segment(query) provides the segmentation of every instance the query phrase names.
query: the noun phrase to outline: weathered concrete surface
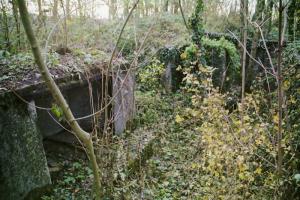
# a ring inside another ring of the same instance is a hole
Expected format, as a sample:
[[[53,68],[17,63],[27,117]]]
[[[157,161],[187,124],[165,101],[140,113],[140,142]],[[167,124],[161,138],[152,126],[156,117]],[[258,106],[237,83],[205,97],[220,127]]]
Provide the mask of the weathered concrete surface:
[[[213,82],[214,86],[218,87],[224,91],[234,87],[235,88],[239,87],[239,82],[240,73],[236,70],[229,70],[229,66],[231,62],[230,58],[228,54],[225,50],[216,49],[210,48],[212,49],[207,48],[206,52],[209,57],[206,64],[216,69],[213,74]],[[177,66],[180,65],[180,52],[182,53],[188,45],[184,45],[178,48],[174,47],[163,47],[158,51],[157,56],[161,62],[165,64],[165,72],[162,77],[162,84],[168,92],[170,89],[170,82],[172,87],[172,91],[176,91],[179,87],[182,82],[184,75],[176,70]],[[251,87],[254,77],[265,76],[264,69],[260,65],[255,62],[254,63],[253,69],[250,69],[249,62],[250,58],[247,55],[246,70],[246,91],[250,91]],[[270,61],[266,52],[263,41],[259,40],[257,50],[256,60],[260,61],[264,65],[265,69],[270,67]],[[205,35],[211,39],[220,39],[223,37],[228,40],[235,44],[236,48],[239,49],[238,41],[232,36],[228,34],[216,33],[212,33],[206,32]],[[266,41],[266,45],[271,56],[271,58],[276,58],[277,50],[277,41]],[[247,43],[247,48],[250,53],[251,50],[251,42],[250,38]],[[226,80],[228,76],[235,76],[235,78],[230,80]],[[275,89],[273,84],[270,89]]]
[[[0,93],[0,200],[19,200],[34,196],[38,193],[42,194],[47,185],[51,184],[51,182],[42,140],[46,138],[50,138],[54,141],[75,145],[77,139],[70,133],[62,135],[65,137],[58,136],[64,129],[54,121],[46,110],[40,109],[36,109],[22,101],[11,91],[6,93]],[[103,79],[99,76],[95,75],[90,80],[82,79],[77,76],[64,78],[56,81],[61,89],[73,112],[76,118],[91,114],[92,110],[92,100],[95,111],[100,107],[99,102],[101,102],[102,88]],[[37,106],[49,108],[55,103],[50,93],[43,83],[27,86],[16,91],[24,100]],[[85,130],[90,131],[94,125],[101,129],[102,124],[101,115],[99,124],[93,124],[92,118],[81,120],[78,122]],[[68,129],[67,123],[61,122]]]
[[[135,111],[134,91],[135,85],[135,76],[133,71],[132,70],[120,69],[114,74],[113,81],[113,96],[115,96],[113,108],[114,122],[114,130],[116,134],[120,134],[124,132],[130,122],[133,118]]]
[[[36,116],[35,110],[29,107],[25,104],[16,99],[16,97],[9,96],[4,99],[1,99],[0,106],[0,200],[20,200],[25,198],[25,197],[31,190],[49,185],[51,182],[44,150],[42,143],[42,137],[35,124]]]
[[[70,76],[56,80],[56,81],[68,103],[76,119],[91,114],[93,109],[98,110],[102,99],[102,84],[103,80],[100,75],[95,75],[88,80],[79,76]],[[45,108],[51,108],[55,102],[52,96],[45,85],[43,83],[39,83],[39,84],[28,86],[24,88],[17,90],[16,93],[28,102],[33,101],[37,106]],[[36,124],[41,133],[44,138],[51,137],[65,130],[56,122],[53,119],[46,110],[41,109],[37,109],[37,120]],[[91,118],[87,118],[78,121],[81,126],[87,131],[91,131],[94,125]],[[100,115],[100,123],[96,125],[99,129],[103,125],[103,121]],[[60,122],[64,127],[69,128],[68,124],[64,122]],[[20,104],[27,104],[25,103],[20,101]],[[11,91],[11,96],[16,96],[12,93]],[[0,95],[0,101],[2,101],[1,94]],[[91,102],[93,99],[93,108]]]
[[[226,73],[227,69],[225,69],[229,66],[226,66],[227,62],[227,59],[225,50],[218,50],[212,49],[211,56],[211,63],[208,63],[208,65],[213,67],[216,69],[213,74],[213,82],[214,86],[216,86],[220,88],[223,88],[226,77]]]
[[[172,91],[172,69],[177,67],[176,66],[174,63],[170,62],[168,62],[168,64],[166,66],[165,71],[163,75],[163,84],[166,91],[166,92],[171,93]]]
[[[96,106],[102,99],[98,97],[101,96],[101,81],[96,79],[92,81],[91,85],[93,94],[89,94],[89,84],[85,81],[77,81],[71,82],[66,86],[61,86],[62,92],[68,103],[76,119],[77,118],[82,117],[88,115],[92,113],[91,98]],[[53,120],[47,111],[43,110],[37,110],[37,114],[38,118],[37,124],[40,130],[44,130],[42,132],[44,138],[53,136],[65,130]],[[51,95],[47,92],[39,95],[35,95],[33,98],[37,105],[44,107],[51,107],[53,103],[55,103]],[[81,127],[87,131],[91,131],[93,126],[91,118],[80,120],[78,121]],[[62,123],[65,127],[70,128],[66,123]],[[95,110],[97,108],[95,105]]]
[[[163,74],[162,73],[161,81],[167,93],[168,92],[176,91],[178,89],[183,77],[181,77],[181,75],[176,69],[179,63],[180,59],[180,54],[178,50],[174,47],[164,47],[158,52],[158,56],[160,60],[165,66],[165,70]]]

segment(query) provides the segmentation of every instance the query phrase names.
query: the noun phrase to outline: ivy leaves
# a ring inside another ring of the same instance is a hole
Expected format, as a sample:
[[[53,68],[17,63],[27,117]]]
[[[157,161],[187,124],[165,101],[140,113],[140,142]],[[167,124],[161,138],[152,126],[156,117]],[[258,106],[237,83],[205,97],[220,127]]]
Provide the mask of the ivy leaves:
[[[204,5],[203,0],[197,0],[197,2],[196,7],[194,12],[190,18],[189,21],[189,25],[192,30],[192,39],[194,43],[200,47],[201,38],[204,36],[203,20],[202,16],[203,16]]]

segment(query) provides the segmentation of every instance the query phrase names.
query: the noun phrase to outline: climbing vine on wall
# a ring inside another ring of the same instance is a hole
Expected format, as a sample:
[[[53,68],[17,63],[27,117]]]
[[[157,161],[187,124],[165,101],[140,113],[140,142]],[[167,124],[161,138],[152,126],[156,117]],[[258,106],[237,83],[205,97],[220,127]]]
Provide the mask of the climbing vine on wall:
[[[197,2],[195,10],[191,17],[190,16],[189,23],[190,28],[192,31],[192,40],[194,43],[200,47],[201,39],[204,35],[203,21],[203,17],[204,5],[203,0],[197,0]]]
[[[203,37],[202,40],[202,44],[207,50],[207,48],[212,49],[212,48],[216,50],[221,54],[226,52],[229,56],[231,62],[230,65],[231,66],[233,70],[238,70],[240,66],[240,57],[236,47],[233,43],[227,40],[223,37],[222,38],[218,40],[214,39],[210,39],[207,37]],[[223,50],[225,51],[222,51]]]
[[[240,57],[237,49],[234,43],[231,42],[222,37],[219,39],[211,39],[207,37],[203,37],[201,41],[204,49],[206,50],[204,52],[205,56],[205,60],[210,61],[216,58],[212,58],[214,51],[219,58],[223,57],[224,59],[225,65],[225,69],[220,69],[222,68],[221,63],[217,68],[218,70],[214,72],[220,71],[221,73],[219,78],[223,78],[225,82],[220,85],[217,86],[221,87],[226,86],[226,88],[221,88],[226,90],[230,88],[231,88],[232,84],[237,83],[239,83],[238,82],[240,78]],[[215,80],[213,81],[218,83],[223,82],[223,81]],[[207,64],[210,65],[209,61]]]

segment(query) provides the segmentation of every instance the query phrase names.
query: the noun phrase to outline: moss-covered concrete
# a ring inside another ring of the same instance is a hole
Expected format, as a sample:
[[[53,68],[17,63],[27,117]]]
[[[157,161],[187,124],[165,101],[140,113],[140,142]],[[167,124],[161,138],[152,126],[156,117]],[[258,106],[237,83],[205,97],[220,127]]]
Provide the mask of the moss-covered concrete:
[[[51,181],[45,155],[44,149],[42,145],[42,139],[41,135],[36,127],[34,109],[29,109],[27,105],[19,101],[14,97],[9,95],[0,97],[0,200],[19,200],[24,199],[29,192],[37,188],[40,188],[45,186],[51,184]]]

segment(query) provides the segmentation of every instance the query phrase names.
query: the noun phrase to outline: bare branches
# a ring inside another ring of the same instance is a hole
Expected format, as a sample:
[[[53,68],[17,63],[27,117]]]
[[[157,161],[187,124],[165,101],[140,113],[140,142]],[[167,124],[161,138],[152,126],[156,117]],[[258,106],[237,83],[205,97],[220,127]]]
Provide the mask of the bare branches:
[[[122,89],[122,87],[125,81],[129,75],[130,74],[130,70],[134,69],[133,68],[134,63],[137,61],[138,57],[143,49],[143,47],[147,39],[148,38],[154,24],[154,22],[149,29],[149,30],[145,36],[134,58],[129,67],[129,69],[126,74],[123,81],[122,80],[121,85],[112,98],[110,98],[109,102],[106,103],[103,108],[89,115],[84,116],[79,118],[73,119],[77,121],[93,117],[94,116],[101,114],[106,109],[110,106],[117,96]]]
[[[118,45],[120,41],[125,28],[132,14],[136,7],[139,2],[139,0],[137,0],[134,4],[127,17],[122,27],[120,32],[116,43],[111,56],[108,64],[108,69],[110,69],[112,64],[112,62],[114,58],[117,48]]]
[[[181,1],[182,0],[178,0],[179,2],[179,6],[182,17],[185,25],[188,31],[189,33],[190,31],[190,30],[185,17],[182,6]]]
[[[244,107],[245,93],[246,75],[246,69],[247,49],[248,31],[247,32],[248,26],[248,20],[247,22],[248,14],[248,0],[241,0],[240,5],[241,3],[241,32],[243,43],[244,49],[242,46],[242,58],[241,62],[242,70],[242,78],[241,97],[241,108],[242,112],[241,117],[241,122],[243,123],[244,120],[243,119],[244,111],[243,113]]]
[[[261,26],[259,25],[255,22],[252,24],[254,24],[256,28],[260,31],[260,36],[261,34],[262,41],[264,45],[264,47],[268,56],[268,57],[271,67],[273,74],[276,75],[275,67],[274,67],[271,55],[270,54],[270,53],[266,44],[266,42]],[[277,76],[276,77],[277,79]]]
[[[277,172],[280,177],[282,173],[283,158],[283,154],[282,141],[283,137],[282,133],[283,109],[283,101],[282,82],[282,74],[281,70],[282,54],[282,34],[283,29],[282,25],[283,15],[282,17],[285,8],[283,4],[282,0],[279,0],[279,6],[278,10],[279,14],[278,32],[278,64],[277,68],[278,86],[278,124],[277,143],[278,143],[277,150],[278,157],[277,164]]]
[[[139,0],[136,0],[136,1],[130,11],[122,27],[120,32],[116,43],[110,58],[107,69],[106,68],[105,90],[105,100],[104,98],[105,106],[104,110],[105,112],[105,119],[104,128],[104,132],[106,132],[107,128],[108,110],[108,94],[109,76],[109,70],[111,70],[112,66],[112,62],[115,56],[118,45],[121,39],[123,33],[128,22],[136,7],[139,2]]]
[[[228,31],[238,42],[244,49],[246,49],[246,52],[250,59],[251,59],[261,67],[264,69],[267,74],[272,75],[275,79],[276,77],[276,72],[275,74],[269,71],[267,67],[264,66],[262,62],[252,57],[250,53],[249,52],[243,44],[237,37],[234,33],[229,30]],[[268,58],[271,59],[271,58],[272,57]]]

